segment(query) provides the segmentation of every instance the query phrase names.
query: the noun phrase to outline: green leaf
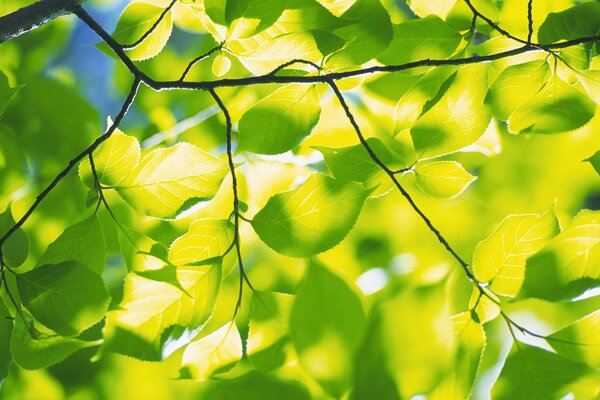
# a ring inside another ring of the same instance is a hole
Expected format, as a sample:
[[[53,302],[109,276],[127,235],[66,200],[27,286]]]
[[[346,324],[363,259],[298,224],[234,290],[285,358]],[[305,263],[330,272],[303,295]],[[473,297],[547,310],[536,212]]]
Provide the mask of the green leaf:
[[[491,395],[494,400],[519,400],[542,399],[559,399],[566,395],[570,390],[568,385],[584,375],[590,370],[583,364],[576,363],[556,354],[538,348],[520,344],[515,344],[512,351],[505,363],[497,382],[493,386]]]
[[[330,12],[337,17],[341,17],[357,0],[315,0],[324,7]]]
[[[193,267],[181,267],[167,266],[162,269],[148,272],[145,276],[135,273],[129,273],[125,279],[124,294],[118,309],[109,311],[104,330],[105,343],[100,350],[100,354],[114,352],[149,361],[159,361],[164,357],[165,331],[171,327],[187,328],[193,332],[203,325],[209,318],[212,313],[220,284],[221,269],[219,264]],[[178,346],[186,344],[183,340]]]
[[[450,12],[458,0],[408,0],[407,2],[412,11],[419,17],[425,17],[432,14],[444,19]]]
[[[29,250],[29,242],[28,237],[22,228],[18,228],[6,241],[2,246],[2,252],[5,264],[11,267],[18,267],[26,260]],[[0,214],[0,237],[7,233],[15,224],[12,214],[10,203],[6,210]]]
[[[218,77],[224,76],[230,70],[231,66],[231,60],[227,55],[223,53],[219,53],[215,58],[213,62],[212,69],[213,74]]]
[[[303,185],[296,189],[286,192],[277,194],[270,198],[265,207],[256,214],[252,221],[252,226],[263,242],[281,254],[294,257],[307,257],[328,250],[342,241],[352,228],[360,212],[363,203],[370,192],[363,189],[359,183],[340,181],[321,174],[312,174]]]
[[[40,335],[40,338],[34,337],[25,323],[22,318],[16,318],[14,331],[10,343],[12,355],[15,362],[19,367],[28,370],[32,370],[46,368],[60,362],[79,350],[99,344],[98,342],[88,342],[78,339],[50,334]],[[34,321],[28,321],[31,325]]]
[[[440,161],[423,164],[418,163],[414,170],[417,183],[422,190],[432,195],[445,198],[452,198],[457,196],[463,192],[471,183],[478,178],[469,174],[460,163],[453,161]]]
[[[562,300],[576,297],[589,288],[597,285],[600,279],[600,211],[582,210],[573,220],[570,225],[558,235],[538,254],[528,260],[524,283],[519,297],[536,297],[551,300]]]
[[[475,249],[473,256],[473,270],[477,278],[482,282],[490,282],[490,288],[497,294],[508,296],[515,296],[520,290],[525,274],[525,264],[528,257],[536,253],[559,232],[558,222],[552,210],[541,214],[509,215],[495,229],[490,236],[479,243]]]
[[[575,361],[584,363],[594,368],[600,368],[600,311],[594,311],[564,328],[548,336],[547,341],[550,345],[557,353]]]
[[[13,319],[2,299],[0,297],[0,388],[2,387],[2,383],[8,375],[12,360],[10,348],[10,340],[13,330]]]
[[[345,281],[314,260],[311,259],[305,280],[299,291],[290,315],[290,333],[301,364],[308,374],[314,378],[330,395],[338,398],[351,386],[352,362],[361,342],[366,325],[366,316],[360,299]]]
[[[488,126],[490,118],[488,111],[483,105],[484,95],[487,89],[487,64],[474,64],[460,68],[451,85],[441,99],[418,120],[411,130],[411,134],[417,155],[421,158],[430,158],[454,152],[475,142],[484,132]]]
[[[597,36],[600,32],[600,4],[595,2],[588,2],[580,4],[558,13],[550,13],[540,27],[538,33],[538,39],[540,43],[545,44],[553,43],[562,40],[570,40],[587,37]]]
[[[462,40],[461,35],[454,29],[437,16],[432,15],[421,19],[410,20],[394,26],[393,38],[388,48],[376,58],[383,63],[389,65],[398,65],[417,61],[428,58],[433,59],[445,59],[450,57],[458,47]]]
[[[57,264],[46,264],[26,273],[17,275],[17,283],[22,303],[31,313],[35,319],[54,331],[64,336],[73,336],[92,326],[104,317],[108,308],[110,298],[102,280],[95,271],[77,261],[67,261]]]
[[[203,381],[217,373],[226,371],[232,368],[242,357],[243,352],[242,347],[242,341],[235,323],[230,322],[210,334],[190,343],[186,348],[183,354],[181,364],[181,376],[184,378],[191,378],[196,380]]]
[[[473,384],[476,378],[486,341],[485,333],[483,327],[478,323],[473,320],[470,312],[464,312],[452,317],[453,331],[456,341],[456,348],[454,356],[453,364],[444,378],[432,394],[431,399],[448,400],[461,400],[470,398],[471,393],[473,389]]]
[[[250,360],[255,367],[262,370],[269,371],[278,367],[284,364],[286,358],[285,347],[288,342],[289,334],[288,322],[290,317],[290,313],[294,297],[288,294],[272,292],[255,292],[253,297],[250,314],[249,329],[247,344],[247,353]]]
[[[230,36],[236,38],[248,38],[270,26],[277,20],[286,7],[287,1],[281,0],[274,1],[272,0],[227,0],[225,8],[225,21],[229,28]]]
[[[123,45],[129,45],[138,41],[146,32],[150,30],[164,10],[164,8],[155,5],[140,1],[136,1],[129,4],[120,16],[117,26],[112,36],[119,43]],[[126,50],[127,55],[134,61],[149,59],[161,52],[170,37],[173,26],[172,16],[170,10],[153,31],[138,45],[130,50]]]
[[[356,145],[338,148],[332,148],[316,146],[315,148],[323,154],[324,160],[328,168],[336,179],[356,181],[364,184],[368,187],[372,187],[379,183],[374,177],[383,173],[382,169],[372,159],[365,148],[361,143]],[[367,143],[383,163],[391,169],[399,169],[406,168],[410,165],[408,160],[403,156],[393,151],[380,140],[376,138],[368,138]]]
[[[0,70],[0,119],[1,119],[5,109],[8,104],[15,94],[19,91],[20,87],[18,86],[13,88],[9,86],[8,78]]]
[[[126,135],[117,128],[110,137],[105,142],[101,144],[93,154],[94,165],[98,178],[100,184],[107,186],[114,186],[119,184],[127,175],[130,170],[139,163],[140,155],[140,147],[139,143],[135,137]],[[93,176],[89,160],[86,158],[80,163],[79,170],[80,179],[90,188],[94,188]],[[108,119],[109,126],[113,123]]]
[[[511,131],[517,133],[536,133],[547,134],[567,132],[581,127],[588,123],[594,115],[596,110],[596,104],[584,93],[554,75],[552,79],[532,98],[517,109],[510,117],[508,121],[508,126]]]
[[[543,60],[537,60],[530,62],[508,66],[493,83],[488,92],[484,102],[489,105],[494,116],[503,121],[508,120],[511,114],[522,105],[526,103],[534,97],[540,90],[547,81],[550,72],[550,68],[547,62]]]
[[[597,173],[600,174],[600,151],[597,151],[596,153],[584,161],[585,161],[589,162]]]
[[[161,218],[174,218],[185,205],[189,205],[189,201],[197,199],[206,200],[213,198],[217,192],[224,177],[229,171],[228,165],[224,160],[217,158],[193,145],[186,143],[179,143],[169,148],[157,149],[148,153],[117,187],[118,192],[132,207],[146,215]]]
[[[45,264],[58,264],[62,262],[73,260],[89,267],[101,275],[104,270],[106,257],[105,255],[106,247],[104,235],[102,228],[95,214],[69,227],[53,242],[48,247],[37,262],[38,266]]]
[[[319,120],[321,110],[318,92],[315,85],[290,84],[280,88],[257,103],[244,114],[239,122],[239,149],[261,154],[278,154],[290,150],[300,143],[305,137],[309,135]]]
[[[274,399],[297,400],[308,400],[312,398],[306,388],[296,381],[288,380],[282,380],[275,376],[251,369],[249,372],[233,379],[229,379],[217,380],[212,387],[214,391],[210,391],[206,398],[224,400],[259,400]]]
[[[230,250],[233,243],[234,235],[234,224],[227,220],[211,219],[199,219],[192,222],[189,228],[188,232],[176,239],[170,246],[168,258],[171,263],[175,265],[182,265],[201,262],[216,257],[223,256],[227,250]]]

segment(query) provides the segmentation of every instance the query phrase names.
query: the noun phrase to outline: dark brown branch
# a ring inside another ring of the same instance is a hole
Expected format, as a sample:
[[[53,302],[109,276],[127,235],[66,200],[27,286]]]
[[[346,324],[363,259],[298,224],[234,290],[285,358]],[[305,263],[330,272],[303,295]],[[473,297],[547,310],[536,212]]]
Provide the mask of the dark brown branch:
[[[197,64],[199,62],[209,57],[216,51],[220,50],[222,47],[224,43],[222,43],[217,46],[216,46],[205,53],[195,58],[191,61],[189,62],[184,71],[179,79],[180,82],[183,82],[185,78],[193,66]]]
[[[124,44],[120,46],[125,50],[134,48],[143,42],[158,26],[177,1],[178,0],[172,0],[170,4],[165,8],[158,18],[148,30],[138,39],[134,42],[130,44]]]
[[[518,38],[502,28],[497,24],[477,10],[472,3],[471,0],[464,0],[470,9],[474,16],[478,17],[485,21],[488,25],[501,34],[506,37],[516,41],[523,44],[530,44],[530,41],[528,41]]]
[[[29,31],[39,27],[58,17],[72,13],[75,7],[79,7],[83,0],[42,0],[1,17],[0,18],[0,43],[19,36]]]
[[[44,199],[57,185],[79,162],[90,154],[101,144],[110,137],[117,128],[126,114],[134,100],[140,85],[140,80],[136,78],[127,97],[113,123],[105,133],[96,139],[93,143],[71,160],[68,164],[52,181],[36,198],[34,202],[26,212],[0,239],[0,248],[4,243],[18,228],[20,228]]]
[[[528,9],[527,13],[528,25],[528,36],[527,41],[528,43],[532,43],[533,31],[533,22],[534,24],[533,17],[533,0],[528,0]]]

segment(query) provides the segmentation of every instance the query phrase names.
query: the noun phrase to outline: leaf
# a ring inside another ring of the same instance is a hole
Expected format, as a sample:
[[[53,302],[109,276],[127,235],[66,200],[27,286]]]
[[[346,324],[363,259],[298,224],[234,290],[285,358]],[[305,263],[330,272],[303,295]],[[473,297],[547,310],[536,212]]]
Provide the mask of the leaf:
[[[267,374],[256,370],[251,370],[240,376],[230,379],[218,380],[210,387],[214,389],[208,393],[207,398],[223,400],[259,400],[274,399],[297,400],[308,400],[312,398],[306,388],[297,381],[287,380],[283,380],[271,374]]]
[[[470,398],[474,382],[477,374],[484,349],[486,336],[483,327],[474,321],[470,312],[464,312],[456,315],[452,319],[454,336],[457,342],[453,364],[443,380],[438,386],[432,394],[431,399],[449,400],[453,399],[457,400],[461,400]]]
[[[95,169],[98,176],[99,184],[107,186],[115,186],[125,179],[129,171],[139,163],[140,155],[140,145],[138,141],[135,137],[126,135],[117,128],[110,137],[97,148],[93,155]],[[79,169],[79,175],[82,181],[90,188],[94,188],[94,179],[89,161],[86,157],[80,164]],[[109,119],[109,127],[113,122]]]
[[[294,297],[288,294],[272,292],[255,292],[253,297],[250,314],[249,329],[246,352],[253,365],[258,369],[269,371],[283,365],[286,359],[285,348],[289,338],[289,323],[290,313]]]
[[[191,342],[186,348],[183,354],[181,364],[181,375],[185,378],[192,378],[196,380],[203,381],[209,378],[216,373],[223,372],[233,367],[242,357],[242,340],[235,324],[236,323],[230,322],[212,333],[198,340]]]
[[[67,261],[76,261],[90,268],[100,275],[104,271],[106,256],[105,254],[106,248],[104,233],[95,213],[89,217],[69,227],[53,242],[48,247],[37,262],[38,266],[46,264],[58,264]]]
[[[600,279],[600,211],[582,210],[573,220],[570,225],[558,235],[538,254],[528,260],[524,284],[518,297],[536,297],[551,300],[562,300],[576,297],[589,288],[597,285]]]
[[[464,192],[469,185],[478,178],[469,174],[460,163],[453,161],[440,161],[424,164],[416,163],[415,174],[417,183],[422,190],[432,195],[445,198],[452,198],[457,196]]]
[[[486,96],[485,101],[489,106],[494,116],[503,121],[508,120],[511,114],[521,106],[533,98],[540,90],[547,81],[548,76],[550,72],[550,68],[547,62],[542,60],[534,60],[526,63],[511,65],[504,69],[491,86]]]
[[[0,390],[3,382],[8,375],[12,361],[12,358],[10,348],[10,340],[13,330],[13,319],[2,299],[0,297]]]
[[[547,134],[567,132],[581,127],[588,123],[594,115],[596,110],[596,104],[585,94],[554,75],[552,79],[530,100],[519,107],[510,117],[508,121],[508,126],[511,131],[517,133],[534,133]]]
[[[161,218],[174,218],[190,200],[207,200],[213,198],[217,192],[223,179],[229,170],[226,162],[188,143],[179,143],[169,148],[157,149],[148,153],[117,187],[118,193],[133,207],[146,215]]]
[[[252,226],[263,242],[276,251],[284,255],[295,257],[308,257],[325,251],[335,246],[349,233],[359,214],[363,203],[370,192],[363,189],[359,183],[339,181],[321,174],[312,174],[303,185],[296,189],[274,195],[252,220]]]
[[[324,7],[330,12],[337,17],[341,17],[357,0],[315,0],[319,3]]]
[[[584,161],[585,161],[589,162],[597,173],[600,174],[600,151],[597,151],[596,153]]]
[[[29,243],[28,236],[20,226],[2,245],[2,253],[4,261],[9,267],[18,267],[26,260],[29,250]],[[10,203],[5,211],[0,214],[0,237],[7,233],[15,224],[12,214]]]
[[[159,270],[149,272],[147,277],[131,272],[126,276],[123,297],[118,309],[109,312],[104,330],[105,342],[101,348],[100,355],[113,352],[149,361],[159,361],[164,357],[165,331],[169,328],[187,328],[192,332],[197,331],[209,318],[213,310],[220,283],[220,264],[191,267],[181,267],[167,266]],[[194,335],[187,335],[190,339],[178,343],[179,348],[187,343]]]
[[[540,27],[538,33],[538,41],[543,44],[548,44],[556,42],[560,40],[570,40],[587,37],[597,36],[600,32],[600,4],[593,2],[586,2],[557,13],[550,13]]]
[[[257,103],[243,114],[238,126],[240,138],[239,143],[239,149],[260,154],[278,154],[290,150],[300,143],[305,137],[309,135],[319,120],[321,110],[318,92],[315,85],[289,84],[277,90]]]
[[[15,88],[10,87],[8,79],[2,71],[0,71],[0,119],[1,119],[5,109],[10,101],[16,93],[20,90],[20,86],[14,87]]]
[[[212,69],[213,74],[218,77],[224,76],[230,70],[231,66],[231,60],[227,55],[223,53],[219,53],[215,58],[213,62]]]
[[[461,35],[454,29],[438,17],[433,15],[420,19],[409,20],[394,26],[393,38],[388,48],[376,58],[386,65],[399,65],[417,61],[428,58],[433,59],[446,59],[450,57],[458,47],[462,40]]]
[[[515,296],[520,290],[525,274],[525,265],[527,258],[537,252],[553,237],[559,232],[559,226],[553,211],[549,211],[542,214],[509,215],[495,229],[490,236],[479,243],[475,249],[473,256],[473,270],[477,278],[482,282],[489,282],[492,290],[497,294],[507,296]]]
[[[541,399],[560,399],[570,391],[568,385],[584,375],[590,370],[583,364],[576,363],[556,354],[538,348],[520,344],[515,344],[512,351],[505,363],[497,382],[493,386],[491,395],[494,400],[520,400]]]
[[[49,328],[63,336],[73,336],[92,326],[104,317],[108,308],[110,298],[102,280],[95,271],[77,261],[70,260],[57,264],[47,264],[25,273],[17,275],[17,284],[23,305],[30,311],[34,318]]]
[[[365,148],[361,143],[353,146],[334,148],[323,147],[319,146],[315,148],[323,154],[324,160],[335,179],[356,181],[367,185],[367,187],[372,187],[379,183],[372,178],[383,172],[381,168],[372,159]],[[409,163],[404,156],[393,151],[380,140],[376,138],[368,138],[367,143],[383,163],[391,169],[401,169],[409,167]]]
[[[458,0],[408,0],[407,2],[412,11],[419,17],[425,17],[432,14],[436,15],[441,18],[445,19],[452,9],[457,1]]]
[[[140,1],[136,1],[129,4],[120,16],[117,26],[112,36],[119,43],[123,45],[129,45],[138,41],[155,23],[163,12],[164,8],[155,5]],[[126,50],[126,54],[134,61],[145,60],[153,57],[160,53],[166,44],[171,34],[173,24],[171,12],[169,11],[162,20],[150,34],[139,44],[130,50]]]
[[[281,0],[227,0],[225,8],[225,21],[229,27],[230,36],[234,38],[248,38],[270,26],[277,20],[286,7],[287,1]]]
[[[46,368],[64,360],[72,354],[79,350],[99,344],[98,342],[88,342],[78,339],[55,335],[46,335],[40,338],[34,338],[22,318],[16,318],[14,331],[10,343],[12,355],[15,362],[19,367],[28,370],[32,370]],[[33,323],[33,321],[28,321],[28,323]]]
[[[341,279],[315,260],[310,260],[306,279],[299,291],[290,315],[290,333],[301,364],[308,374],[316,380],[330,395],[338,398],[351,386],[352,362],[362,339],[366,324],[366,316],[360,299],[352,289]]]
[[[466,65],[459,69],[456,76],[447,91],[435,105],[419,118],[410,131],[418,158],[429,158],[454,152],[475,142],[484,132],[489,124],[490,116],[483,104],[483,99],[487,86],[487,66],[483,64]]]
[[[600,368],[600,311],[594,311],[564,328],[548,336],[547,341],[550,345],[557,353],[574,361],[584,363],[594,368]]]

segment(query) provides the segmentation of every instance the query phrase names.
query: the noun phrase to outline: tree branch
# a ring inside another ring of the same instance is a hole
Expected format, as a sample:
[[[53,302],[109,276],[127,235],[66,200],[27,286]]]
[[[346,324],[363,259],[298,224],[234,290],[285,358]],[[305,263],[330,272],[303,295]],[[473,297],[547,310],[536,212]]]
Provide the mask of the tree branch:
[[[19,36],[31,30],[39,27],[58,17],[73,13],[74,8],[79,7],[83,0],[41,0],[4,16],[0,17],[0,43]]]

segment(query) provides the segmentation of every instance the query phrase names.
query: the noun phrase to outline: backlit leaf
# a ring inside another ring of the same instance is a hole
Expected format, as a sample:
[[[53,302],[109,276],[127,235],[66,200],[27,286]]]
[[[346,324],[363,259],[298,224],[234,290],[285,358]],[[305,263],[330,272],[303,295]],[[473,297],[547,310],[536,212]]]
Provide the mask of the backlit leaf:
[[[227,0],[225,8],[225,21],[230,27],[231,36],[237,38],[245,38],[249,37],[271,25],[277,20],[285,8],[287,1],[279,0]]]
[[[550,335],[547,341],[557,353],[575,361],[582,362],[594,368],[600,368],[600,311],[596,311],[576,321],[572,324]]]
[[[425,17],[432,14],[436,15],[441,18],[445,18],[455,5],[458,0],[408,0],[408,4],[411,9],[414,13],[420,17]]]
[[[586,2],[557,13],[551,13],[542,24],[539,29],[538,36],[539,41],[544,44],[553,43],[563,39],[570,40],[586,37],[591,37],[600,34],[600,4],[595,2]]]
[[[29,241],[27,235],[22,228],[18,228],[6,241],[2,246],[2,253],[4,261],[9,267],[17,267],[22,264],[26,260],[29,250]],[[16,224],[13,218],[10,203],[6,210],[0,214],[0,236],[3,236]]]
[[[438,197],[451,198],[459,195],[477,178],[468,173],[460,163],[453,161],[440,161],[423,164],[418,163],[414,169],[417,183],[421,189],[428,193]]]
[[[593,155],[584,161],[588,161],[592,166],[597,173],[600,174],[600,150]]]
[[[274,195],[252,220],[252,226],[262,240],[271,248],[284,255],[295,257],[307,257],[327,250],[338,244],[348,233],[354,224],[360,212],[363,203],[369,194],[359,183],[340,181],[321,174],[312,174],[303,185],[294,190]]]
[[[10,348],[10,341],[14,324],[12,316],[6,307],[3,300],[0,298],[0,389],[9,372],[12,360]]]

